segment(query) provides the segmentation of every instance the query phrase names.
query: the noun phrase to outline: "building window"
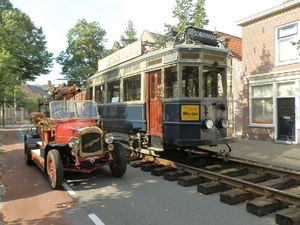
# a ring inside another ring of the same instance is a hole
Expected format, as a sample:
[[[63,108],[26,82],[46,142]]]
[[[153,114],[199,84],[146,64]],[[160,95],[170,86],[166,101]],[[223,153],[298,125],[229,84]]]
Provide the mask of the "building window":
[[[287,25],[277,28],[276,29],[276,39],[275,37],[276,45],[276,63],[279,64],[286,64],[294,62],[299,60],[299,51],[297,50],[297,46],[292,44],[293,42],[297,42],[299,40],[299,36],[298,23],[293,23],[288,25]]]
[[[251,123],[254,124],[273,124],[273,90],[272,85],[264,85],[262,86],[258,86],[252,87],[251,98]]]

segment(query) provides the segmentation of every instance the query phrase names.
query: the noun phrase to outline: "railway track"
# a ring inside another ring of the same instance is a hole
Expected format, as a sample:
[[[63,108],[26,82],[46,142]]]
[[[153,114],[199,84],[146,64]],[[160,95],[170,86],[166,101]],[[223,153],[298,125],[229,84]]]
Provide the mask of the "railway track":
[[[167,181],[177,181],[177,184],[184,187],[191,186],[196,186],[198,192],[207,195],[216,193],[220,193],[220,201],[225,204],[234,205],[239,203],[246,202],[246,211],[257,216],[263,216],[271,213],[275,213],[275,223],[281,225],[296,225],[300,224],[300,172],[252,161],[235,158],[231,158],[228,162],[224,162],[218,157],[203,157],[195,155],[194,157],[177,158],[145,156],[138,158],[132,158],[128,159],[132,167],[139,168],[143,171],[148,172],[155,176],[162,176]]]

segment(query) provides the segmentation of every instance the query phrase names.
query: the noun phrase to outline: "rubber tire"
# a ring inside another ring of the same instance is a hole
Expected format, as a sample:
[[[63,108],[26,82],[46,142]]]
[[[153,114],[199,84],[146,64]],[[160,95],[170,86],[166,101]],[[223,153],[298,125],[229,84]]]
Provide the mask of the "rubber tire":
[[[63,170],[62,161],[59,153],[58,150],[55,149],[51,150],[50,150],[47,155],[47,165],[46,163],[48,178],[50,182],[50,185],[52,189],[57,190],[61,188],[63,181]]]
[[[31,150],[29,148],[26,140],[24,140],[24,157],[26,165],[30,166],[35,164],[34,162],[31,158]]]
[[[125,174],[127,167],[127,163],[125,151],[123,147],[120,143],[115,143],[114,145],[114,149],[112,152],[113,162],[109,164],[110,170],[113,176],[117,177],[121,177]]]

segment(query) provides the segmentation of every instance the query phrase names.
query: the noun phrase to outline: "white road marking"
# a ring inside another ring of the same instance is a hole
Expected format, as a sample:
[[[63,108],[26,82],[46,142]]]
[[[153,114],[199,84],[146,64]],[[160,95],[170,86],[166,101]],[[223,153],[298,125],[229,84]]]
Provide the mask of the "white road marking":
[[[92,213],[94,214],[90,214],[88,215],[90,219],[94,222],[95,225],[106,225],[100,220],[101,219],[97,217],[96,214]],[[68,194],[72,196],[76,196],[76,194],[72,189],[67,183],[63,183],[62,185],[68,193]]]
[[[94,222],[95,225],[106,225],[99,219],[101,218],[98,218],[96,214],[92,213],[94,214],[90,214],[88,215],[90,219]],[[76,194],[72,189],[67,183],[63,183],[62,185],[66,191],[67,191],[70,196],[76,196]],[[22,134],[21,130],[20,128],[20,133]],[[25,126],[27,125],[23,125],[22,128]]]
[[[106,225],[94,214],[90,214],[88,215],[91,220],[96,224],[94,225]]]
[[[62,184],[62,185],[68,193],[69,195],[74,196],[77,194],[70,188],[70,186],[65,183]]]

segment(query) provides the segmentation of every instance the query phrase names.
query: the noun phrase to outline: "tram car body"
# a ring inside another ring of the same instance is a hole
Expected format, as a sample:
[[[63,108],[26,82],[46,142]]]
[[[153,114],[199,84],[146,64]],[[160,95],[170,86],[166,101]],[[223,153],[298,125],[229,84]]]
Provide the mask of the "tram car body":
[[[211,151],[209,147],[223,144],[228,146],[228,151],[221,150],[217,153],[228,159],[231,150],[228,144],[238,140],[237,136],[229,136],[228,128],[229,124],[228,115],[228,97],[230,93],[227,79],[232,70],[232,57],[229,50],[218,46],[217,37],[213,32],[192,27],[188,27],[183,41],[177,42],[176,37],[164,48],[142,54],[142,43],[139,41],[99,61],[99,71],[88,80],[87,94],[89,99],[97,100],[99,111],[104,123],[104,129],[112,132],[120,137],[120,142],[126,145],[128,149],[147,154],[158,154],[165,151],[176,150]]]

